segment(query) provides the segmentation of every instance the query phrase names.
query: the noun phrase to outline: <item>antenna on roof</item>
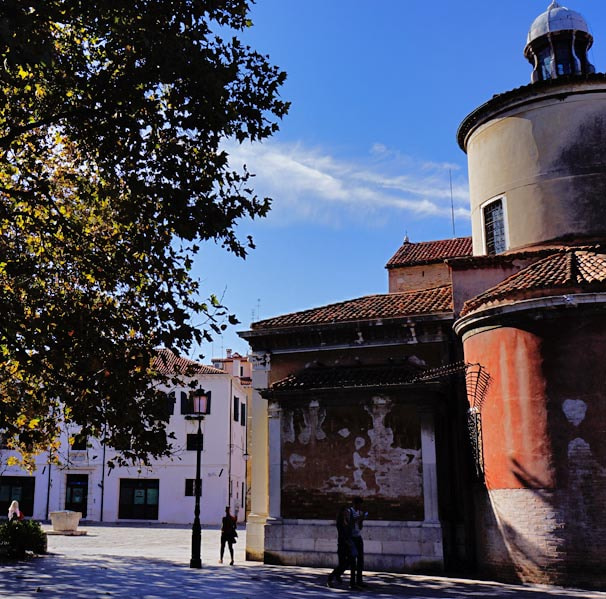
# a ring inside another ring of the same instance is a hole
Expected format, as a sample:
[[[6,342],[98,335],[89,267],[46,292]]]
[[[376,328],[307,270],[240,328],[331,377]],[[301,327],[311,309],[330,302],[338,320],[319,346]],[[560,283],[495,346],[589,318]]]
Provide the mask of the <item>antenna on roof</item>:
[[[449,169],[450,192],[451,200],[451,212],[452,224],[453,238],[456,238],[455,225],[454,208],[453,193],[452,180],[451,169]]]

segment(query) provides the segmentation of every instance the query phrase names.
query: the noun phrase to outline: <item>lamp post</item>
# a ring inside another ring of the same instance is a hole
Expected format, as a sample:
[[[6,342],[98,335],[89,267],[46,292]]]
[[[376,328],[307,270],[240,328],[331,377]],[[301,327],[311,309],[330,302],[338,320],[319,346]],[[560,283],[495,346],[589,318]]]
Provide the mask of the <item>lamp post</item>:
[[[200,388],[192,393],[194,414],[186,417],[189,420],[197,420],[198,424],[196,439],[196,476],[194,486],[195,503],[194,514],[194,519],[192,527],[192,551],[190,563],[190,568],[201,568],[201,536],[200,513],[201,479],[201,462],[202,436],[201,423],[207,413],[207,410],[211,392],[206,392]]]

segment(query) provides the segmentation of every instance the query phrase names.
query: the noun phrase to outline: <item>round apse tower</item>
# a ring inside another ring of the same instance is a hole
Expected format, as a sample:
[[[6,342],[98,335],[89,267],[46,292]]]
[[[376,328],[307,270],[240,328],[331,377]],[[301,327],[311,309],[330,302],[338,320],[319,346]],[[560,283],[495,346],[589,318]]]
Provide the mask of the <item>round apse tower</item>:
[[[606,80],[605,74],[596,74],[586,54],[594,41],[585,19],[578,13],[554,2],[535,20],[530,29],[524,53],[532,66],[531,84],[496,96],[466,117],[458,130],[458,143],[468,156],[473,245],[473,255],[495,254],[541,245],[589,241],[606,235]]]
[[[531,26],[525,53],[533,68],[532,84],[494,97],[466,118],[459,131],[459,144],[468,152],[474,255],[513,253],[474,260],[464,274],[475,279],[477,296],[467,299],[453,328],[463,341],[465,363],[481,365],[490,376],[490,385],[479,403],[469,400],[477,421],[474,440],[485,481],[475,489],[476,557],[482,573],[502,580],[606,588],[606,559],[603,548],[606,543],[606,385],[604,381],[604,356],[606,352],[606,76],[594,73],[586,55],[592,41],[586,21],[577,13],[554,3]]]

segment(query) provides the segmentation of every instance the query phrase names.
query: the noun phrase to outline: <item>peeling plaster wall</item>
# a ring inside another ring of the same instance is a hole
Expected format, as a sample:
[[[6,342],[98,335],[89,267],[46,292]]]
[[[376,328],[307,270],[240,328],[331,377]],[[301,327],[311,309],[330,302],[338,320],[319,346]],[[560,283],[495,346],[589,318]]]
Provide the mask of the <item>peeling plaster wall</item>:
[[[361,403],[345,404],[313,399],[293,405],[286,403],[282,405],[282,515],[286,518],[334,518],[338,506],[357,495],[367,498],[367,508],[373,520],[423,520],[422,460],[419,418],[415,406],[398,404],[389,396],[375,396]]]

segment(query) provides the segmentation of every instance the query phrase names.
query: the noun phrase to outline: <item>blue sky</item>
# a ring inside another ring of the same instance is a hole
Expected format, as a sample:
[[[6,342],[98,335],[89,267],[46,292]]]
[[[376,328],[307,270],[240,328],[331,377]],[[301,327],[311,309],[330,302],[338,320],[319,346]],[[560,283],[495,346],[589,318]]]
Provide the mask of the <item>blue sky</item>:
[[[243,261],[210,244],[204,247],[194,266],[204,292],[219,294],[241,322],[201,349],[206,361],[223,354],[227,347],[245,354],[249,346],[236,335],[256,320],[388,290],[384,265],[401,244],[406,233],[413,242],[452,237],[450,176],[452,180],[456,236],[470,235],[466,157],[456,143],[456,129],[466,115],[495,94],[528,84],[531,70],[523,55],[527,32],[534,18],[546,9],[550,0],[466,0],[459,2],[445,0],[258,0],[252,11],[253,27],[240,37],[289,73],[281,95],[293,103],[276,136],[261,144],[227,145],[234,166],[244,163],[256,174],[254,185],[258,195],[274,197],[273,209],[265,220],[243,221],[236,228],[241,239],[251,234],[258,247]],[[603,0],[573,0],[559,3],[583,14],[595,38],[590,57],[598,72],[606,71],[606,13]]]

